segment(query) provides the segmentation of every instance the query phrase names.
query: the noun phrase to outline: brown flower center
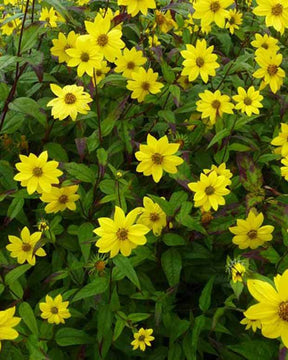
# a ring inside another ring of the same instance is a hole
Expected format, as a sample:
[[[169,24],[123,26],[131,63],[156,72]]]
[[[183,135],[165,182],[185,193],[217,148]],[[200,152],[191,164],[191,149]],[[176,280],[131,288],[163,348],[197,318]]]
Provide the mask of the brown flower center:
[[[140,335],[138,339],[138,341],[144,341],[145,339],[145,335]]]
[[[275,5],[274,5],[271,10],[272,15],[277,16],[281,15],[283,11],[283,5],[279,3]]]
[[[163,156],[162,155],[158,153],[154,153],[152,156],[152,162],[157,165],[160,165],[161,164],[163,160]]]
[[[287,301],[285,302],[281,302],[279,306],[278,313],[280,318],[285,321],[288,321],[288,303]]]
[[[33,175],[37,177],[40,177],[43,173],[42,168],[38,167],[35,167],[33,170]]]
[[[102,34],[98,36],[97,40],[97,44],[102,47],[105,47],[103,46],[107,45],[108,41],[108,36],[106,34]]]
[[[31,251],[31,245],[28,243],[23,242],[22,246],[22,250],[25,252],[27,252]]]
[[[153,222],[155,222],[159,220],[160,219],[159,214],[155,213],[151,213],[150,216],[150,220]]]
[[[64,98],[64,102],[69,105],[72,104],[74,104],[76,101],[76,97],[75,95],[71,93],[67,93]]]
[[[205,190],[206,195],[210,195],[214,194],[215,190],[216,189],[212,186],[208,186]]]
[[[196,65],[201,68],[204,64],[204,59],[201,57],[197,57],[196,60]]]
[[[105,265],[106,266],[104,261],[100,260],[95,263],[95,267],[97,271],[103,271],[105,269]]]
[[[250,237],[248,238],[252,240],[256,238],[257,238],[257,230],[250,230],[247,234],[247,236]]]
[[[252,104],[252,102],[251,98],[247,97],[244,99],[244,104],[248,106]]]
[[[221,6],[220,5],[219,1],[215,1],[211,3],[210,6],[210,10],[215,13],[216,12],[220,9]]]
[[[128,238],[128,230],[124,228],[119,228],[116,234],[117,238],[122,241],[127,240]]]
[[[63,49],[64,51],[71,48],[72,47],[68,44],[66,44]]]
[[[90,58],[88,53],[84,52],[83,52],[80,57],[81,61],[84,62],[88,62]]]
[[[267,50],[269,47],[267,43],[264,43],[260,46],[263,48]]]
[[[98,77],[102,75],[102,71],[100,70],[96,70],[96,76],[98,76]]]
[[[58,203],[64,204],[68,202],[68,198],[67,195],[61,195],[58,200],[60,202]]]
[[[8,27],[13,28],[13,23],[12,22],[8,22],[7,25]]]
[[[158,25],[162,25],[164,24],[166,19],[164,18],[166,17],[161,14],[158,14],[156,17],[156,22]]]
[[[219,100],[214,100],[211,105],[212,105],[213,108],[217,110],[220,108],[221,104]]]
[[[141,86],[143,90],[148,91],[150,87],[150,84],[147,82],[143,82]]]
[[[271,65],[269,65],[267,69],[268,74],[271,76],[275,75],[278,71],[278,66],[273,64]]]
[[[58,308],[56,307],[52,307],[51,310],[52,315],[53,314],[57,314],[58,312]]]
[[[129,61],[127,64],[127,69],[133,70],[135,67],[135,63],[133,61]]]
[[[234,17],[231,17],[229,21],[230,25],[234,25],[235,23],[236,22]]]
[[[48,24],[50,21],[50,17],[46,17],[45,20]]]

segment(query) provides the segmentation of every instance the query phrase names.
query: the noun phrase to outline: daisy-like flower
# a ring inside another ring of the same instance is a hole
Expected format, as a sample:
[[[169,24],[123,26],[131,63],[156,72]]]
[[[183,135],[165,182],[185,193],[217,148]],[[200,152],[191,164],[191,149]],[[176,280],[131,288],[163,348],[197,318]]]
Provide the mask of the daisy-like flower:
[[[276,150],[275,148],[275,153],[278,153],[285,157],[287,154],[288,156],[288,124],[282,123],[281,124],[281,130],[278,135],[278,136],[274,138],[271,142],[272,145],[277,146]]]
[[[77,38],[75,48],[66,50],[66,53],[70,56],[70,60],[66,63],[69,67],[73,67],[77,66],[77,74],[80,78],[85,72],[91,77],[93,77],[93,69],[99,68],[101,66],[101,62],[103,58],[103,54],[98,51],[97,47],[92,44],[90,39],[88,35],[84,35]]]
[[[52,6],[48,11],[48,8],[44,7],[43,7],[41,11],[39,21],[41,21],[45,22],[45,27],[49,26],[53,28],[58,26],[57,25],[58,17],[54,8]]]
[[[46,192],[50,192],[52,184],[58,184],[59,182],[58,177],[64,173],[57,168],[59,164],[57,161],[48,161],[48,152],[44,151],[37,157],[35,154],[31,153],[27,156],[23,155],[19,155],[21,162],[15,164],[15,168],[20,172],[14,176],[14,180],[21,181],[21,186],[27,187],[27,191],[29,195],[34,193],[36,191],[39,193]]]
[[[152,93],[150,94],[155,94],[159,93],[164,85],[158,81],[157,83],[158,73],[156,72],[154,73],[152,69],[145,70],[144,68],[140,67],[138,71],[132,73],[131,77],[132,79],[127,81],[127,89],[132,91],[131,99],[137,99],[139,103],[143,101],[147,94]]]
[[[173,20],[170,9],[164,13],[164,12],[157,10],[155,10],[155,25],[153,28],[158,26],[158,27],[162,33],[167,33],[173,28],[177,28],[177,23]]]
[[[262,325],[260,320],[249,319],[245,317],[240,321],[240,324],[245,325],[245,330],[249,330],[251,327],[254,333],[255,331],[256,333],[257,329],[261,329]]]
[[[83,114],[87,114],[90,109],[88,104],[93,101],[88,93],[84,92],[84,88],[82,86],[72,85],[67,85],[62,88],[55,84],[50,84],[50,88],[53,93],[58,97],[52,100],[46,105],[53,107],[51,112],[54,119],[62,120],[70,116],[73,121],[75,121],[78,113]]]
[[[18,332],[13,328],[18,325],[21,320],[20,316],[19,318],[14,316],[16,308],[15,309],[15,306],[2,311],[0,311],[0,352],[2,346],[1,341],[4,340],[14,340],[19,336]]]
[[[30,234],[29,228],[24,227],[21,232],[21,239],[15,236],[11,235],[8,236],[10,244],[6,245],[6,249],[11,252],[10,256],[17,259],[18,264],[22,264],[27,261],[30,265],[34,266],[36,262],[36,255],[41,257],[46,256],[45,250],[40,247],[35,250],[35,246],[41,238],[43,232],[37,232]]]
[[[196,19],[201,19],[201,25],[207,26],[214,22],[221,28],[225,28],[225,20],[229,15],[227,8],[228,7],[233,4],[234,0],[198,0],[193,6],[196,12],[192,16]]]
[[[279,90],[283,83],[283,79],[285,78],[285,72],[280,66],[282,62],[282,54],[275,54],[268,51],[258,53],[255,59],[261,69],[256,70],[252,75],[256,78],[263,78],[264,88],[268,83],[271,90],[274,94]]]
[[[148,9],[155,9],[156,7],[155,0],[117,0],[119,6],[124,5],[122,6],[127,6],[127,13],[132,15],[131,16],[133,17],[137,15],[140,11],[143,15],[147,15]]]
[[[214,93],[208,90],[205,90],[204,93],[200,93],[199,96],[201,100],[196,101],[197,111],[201,112],[201,119],[209,118],[212,126],[215,124],[218,117],[222,117],[224,113],[233,114],[233,110],[234,106],[230,101],[230,97],[226,95],[222,95],[219,90],[215,91]]]
[[[281,162],[284,166],[283,165],[280,169],[281,171],[281,175],[286,179],[284,180],[288,181],[288,153],[287,156],[282,159]]]
[[[209,76],[215,76],[216,74],[215,68],[216,70],[220,66],[217,62],[217,55],[213,54],[214,46],[207,47],[206,39],[200,40],[198,39],[196,43],[196,47],[190,44],[186,45],[186,50],[181,51],[181,54],[184,58],[183,64],[184,68],[180,74],[184,76],[188,75],[189,81],[193,81],[200,76],[205,83],[207,83]]]
[[[108,66],[107,65],[107,61],[103,60],[101,62],[99,67],[95,68],[95,73],[96,85],[97,85],[105,78],[106,74],[110,71],[110,67]],[[93,74],[92,80],[94,87],[95,85],[94,76]]]
[[[248,308],[244,313],[245,317],[252,320],[259,320],[261,323],[261,327],[262,335],[268,338],[274,339],[280,337],[282,340],[285,347],[288,347],[288,290],[287,286],[288,280],[288,270],[286,270],[281,277],[280,273],[274,277],[274,286],[265,281],[253,279],[249,279],[247,282],[249,292],[258,303]]]
[[[152,47],[156,47],[161,45],[161,41],[160,43],[158,36],[157,38],[157,35],[153,34],[153,35],[148,37],[148,43],[150,48]]]
[[[227,30],[228,28],[231,34],[234,34],[235,30],[238,30],[240,25],[241,25],[243,20],[242,19],[243,16],[241,12],[240,12],[235,9],[230,9],[228,15],[226,26]]]
[[[134,46],[131,50],[125,48],[122,55],[117,58],[114,63],[115,63],[116,67],[114,71],[118,73],[122,73],[123,76],[127,78],[131,78],[133,76],[131,76],[133,72],[137,72],[140,68],[141,66],[145,64],[147,60],[143,55],[142,51],[138,51]]]
[[[141,351],[145,351],[146,350],[146,346],[151,346],[151,341],[152,341],[156,338],[152,336],[151,336],[153,332],[153,329],[148,329],[140,328],[140,330],[136,333],[132,334],[134,335],[134,339],[131,343],[132,347],[133,345],[133,350],[140,348]]]
[[[0,28],[1,31],[3,35],[10,35],[15,31],[13,30],[18,29],[21,24],[21,20],[17,18],[9,21],[7,21],[11,16],[10,14],[6,14],[3,19],[0,20],[0,24],[3,23]]]
[[[108,61],[113,62],[115,58],[121,55],[121,49],[125,47],[125,43],[121,40],[122,32],[121,30],[114,28],[110,30],[111,26],[111,20],[107,17],[103,17],[98,13],[94,21],[95,22],[85,21],[85,25],[86,29],[90,36],[93,45],[96,46],[97,51],[101,53]]]
[[[95,245],[99,248],[98,253],[105,253],[110,252],[110,258],[116,256],[119,252],[126,257],[130,255],[133,249],[140,245],[146,244],[147,240],[145,236],[150,230],[148,227],[142,224],[135,224],[136,219],[139,214],[139,207],[131,211],[125,216],[124,211],[120,207],[116,206],[113,220],[109,218],[103,217],[98,219],[100,227],[93,230],[96,235],[100,236]]]
[[[248,216],[245,220],[241,219],[237,219],[237,226],[229,227],[229,231],[236,235],[233,237],[232,242],[237,245],[238,245],[240,249],[244,249],[248,248],[255,249],[260,246],[261,246],[266,242],[272,240],[272,234],[274,227],[270,225],[261,226],[264,220],[264,217],[262,213],[256,214],[250,209]]]
[[[48,221],[42,218],[42,219],[39,220],[37,224],[37,227],[39,231],[43,232],[48,231],[50,227],[49,228],[49,224]]]
[[[41,318],[49,320],[48,321],[48,323],[53,324],[53,323],[57,325],[61,323],[64,324],[66,319],[70,318],[71,316],[70,312],[68,308],[69,304],[69,301],[64,301],[64,303],[62,297],[59,293],[54,299],[48,295],[46,295],[45,302],[39,303],[39,307],[41,311]]]
[[[54,39],[52,40],[53,46],[50,50],[52,55],[58,57],[58,59],[59,63],[68,62],[70,58],[70,57],[65,50],[75,48],[77,37],[80,36],[73,31],[70,31],[67,37],[61,32],[58,35],[58,39]]]
[[[268,50],[272,53],[277,53],[279,49],[278,42],[278,40],[267,34],[262,35],[257,33],[255,35],[255,41],[254,39],[251,43],[252,46],[256,48],[255,54],[257,55],[259,52],[259,50]]]
[[[249,117],[253,114],[258,114],[260,113],[259,108],[262,108],[263,106],[261,102],[263,100],[263,96],[259,94],[261,93],[260,92],[255,90],[254,86],[251,86],[247,91],[243,88],[242,87],[238,87],[238,95],[233,96],[233,100],[238,104],[235,105],[235,109],[239,110],[243,113],[246,113]]]
[[[139,210],[141,214],[137,222],[146,226],[150,229],[153,230],[154,235],[157,236],[161,235],[162,230],[167,224],[166,215],[159,205],[155,203],[149,198],[145,196],[143,200],[143,203],[144,207],[139,209]]]
[[[167,136],[163,136],[158,140],[149,133],[147,136],[147,145],[140,144],[139,151],[135,153],[136,159],[140,161],[136,169],[137,172],[143,172],[144,176],[148,176],[152,175],[154,181],[158,183],[163,175],[163,170],[168,173],[175,174],[177,173],[177,166],[181,165],[184,161],[183,159],[175,155],[181,145],[178,143],[169,143]]]
[[[201,207],[204,211],[208,211],[212,208],[217,212],[219,205],[224,205],[225,201],[224,196],[229,194],[231,190],[227,189],[229,181],[225,176],[221,175],[219,176],[214,170],[207,175],[202,173],[200,176],[200,180],[196,182],[192,182],[188,184],[189,189],[195,193],[194,195],[195,207]]]
[[[225,163],[221,163],[217,168],[217,166],[213,164],[211,167],[211,169],[204,169],[203,172],[206,176],[207,175],[213,171],[215,171],[218,176],[222,175],[226,177],[227,181],[227,184],[230,185],[231,183],[231,179],[233,175],[231,171],[230,170],[226,168],[226,164]]]
[[[48,203],[45,208],[45,213],[54,213],[61,212],[68,208],[69,210],[76,211],[76,206],[75,202],[81,197],[76,193],[79,186],[77,185],[71,185],[73,186],[68,186],[60,188],[56,187],[52,187],[50,193],[44,192],[41,197],[40,196],[41,201]]]
[[[243,282],[243,277],[246,271],[246,269],[244,265],[240,262],[235,262],[237,263],[232,264],[231,268],[231,272],[232,280],[234,283],[239,282]]]
[[[256,0],[258,6],[254,8],[253,13],[258,16],[265,16],[266,27],[272,26],[278,31],[282,34],[284,33],[285,27],[288,27],[288,2],[285,0]]]

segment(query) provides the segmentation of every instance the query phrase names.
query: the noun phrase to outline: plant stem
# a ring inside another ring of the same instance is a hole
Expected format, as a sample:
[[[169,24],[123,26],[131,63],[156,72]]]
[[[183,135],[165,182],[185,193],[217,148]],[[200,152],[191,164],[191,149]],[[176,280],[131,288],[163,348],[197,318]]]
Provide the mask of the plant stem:
[[[93,74],[95,90],[96,110],[97,109],[98,127],[99,139],[99,143],[102,144],[103,138],[102,140],[101,123],[101,113],[99,100],[97,84],[96,83],[96,76],[95,69],[93,69]]]

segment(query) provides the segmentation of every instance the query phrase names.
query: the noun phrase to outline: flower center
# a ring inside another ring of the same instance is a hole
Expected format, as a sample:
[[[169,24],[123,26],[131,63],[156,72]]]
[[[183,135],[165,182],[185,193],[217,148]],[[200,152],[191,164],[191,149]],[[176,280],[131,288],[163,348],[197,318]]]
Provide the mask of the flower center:
[[[212,186],[208,186],[205,190],[206,195],[210,195],[214,194],[215,190],[216,189]]]
[[[260,46],[263,48],[267,50],[269,47],[267,43],[264,43]]]
[[[58,203],[64,204],[68,202],[68,198],[67,195],[61,195],[58,200],[60,202]]]
[[[90,58],[88,53],[84,52],[82,53],[80,58],[82,62],[88,62]]]
[[[268,74],[271,76],[275,75],[278,71],[278,66],[273,64],[274,65],[269,65],[267,69]]]
[[[116,234],[117,238],[122,241],[127,240],[128,240],[128,230],[124,228],[119,228]]]
[[[143,82],[141,86],[143,90],[148,91],[150,87],[150,84],[147,82]]]
[[[64,98],[64,102],[67,104],[74,104],[76,101],[76,97],[75,95],[71,93],[67,93]]]
[[[236,24],[234,23],[236,22],[234,17],[231,17],[229,21],[230,24],[232,25]]]
[[[104,261],[100,260],[99,260],[95,263],[95,267],[97,271],[102,271],[105,269],[105,265],[106,266]]]
[[[8,22],[7,25],[8,27],[13,28],[13,23],[12,22]]]
[[[274,5],[271,10],[272,15],[277,16],[281,15],[283,11],[283,5],[279,3],[275,5]]]
[[[97,44],[100,46],[105,47],[103,46],[107,45],[108,41],[108,36],[106,34],[102,34],[98,36],[97,40]]]
[[[215,13],[216,12],[220,9],[220,5],[219,1],[215,1],[211,3],[210,6],[210,10]]]
[[[23,242],[22,246],[22,250],[25,252],[27,252],[31,251],[31,245],[28,243]]]
[[[158,153],[154,153],[152,156],[152,162],[155,164],[159,165],[161,164],[163,160],[163,156],[162,155]]]
[[[247,234],[249,238],[249,239],[253,240],[253,239],[257,238],[257,230],[250,230]]]
[[[127,64],[127,69],[130,69],[131,70],[135,68],[135,63],[133,61],[129,61]]]
[[[285,302],[281,302],[279,306],[278,313],[280,318],[285,321],[288,321],[288,303],[287,301]]]
[[[153,222],[155,222],[159,220],[160,218],[158,214],[156,213],[151,213],[150,216],[150,220]]]
[[[56,307],[52,307],[51,310],[52,315],[53,314],[57,314],[58,312],[58,308]]]
[[[33,175],[37,177],[40,177],[43,173],[42,168],[38,167],[35,167],[33,170]]]
[[[162,25],[164,24],[166,19],[164,18],[166,17],[161,14],[158,14],[156,17],[156,22],[158,25]]]
[[[214,100],[212,103],[212,107],[217,110],[219,109],[221,104],[219,100]]]
[[[248,106],[252,104],[252,100],[248,97],[247,96],[244,100],[244,104]]]
[[[50,17],[46,17],[45,20],[48,24],[50,21]]]
[[[196,64],[198,67],[202,67],[204,64],[204,59],[201,57],[197,57],[196,60]]]
[[[144,341],[145,339],[145,335],[140,335],[138,339],[138,341]]]
[[[96,76],[98,76],[98,77],[102,75],[102,71],[100,70],[96,70]]]
[[[66,44],[63,49],[64,51],[71,48],[72,47],[68,44]]]

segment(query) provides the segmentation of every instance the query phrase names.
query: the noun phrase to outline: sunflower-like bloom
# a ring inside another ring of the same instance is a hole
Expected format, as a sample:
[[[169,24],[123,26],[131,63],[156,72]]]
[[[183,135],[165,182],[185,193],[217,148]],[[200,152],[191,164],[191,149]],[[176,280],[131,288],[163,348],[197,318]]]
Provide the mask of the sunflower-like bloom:
[[[275,148],[275,153],[280,154],[285,157],[287,154],[288,156],[288,124],[284,123],[281,123],[281,130],[278,135],[278,136],[274,138],[271,142],[272,145],[277,146],[276,150]]]
[[[53,28],[56,27],[57,27],[57,21],[59,21],[59,19],[56,12],[54,8],[52,7],[49,9],[45,7],[43,7],[41,11],[39,21],[41,21],[45,22],[45,27],[49,26]]]
[[[45,302],[39,303],[39,307],[41,311],[41,317],[48,320],[48,323],[52,324],[54,323],[57,325],[61,323],[64,324],[66,319],[71,317],[71,315],[68,308],[69,304],[68,300],[63,302],[62,296],[59,293],[54,299],[48,295],[46,295]]]
[[[224,205],[225,201],[224,196],[229,194],[231,190],[227,189],[229,181],[225,176],[221,175],[217,175],[216,171],[213,171],[206,175],[202,173],[200,176],[200,180],[196,182],[192,182],[188,184],[189,189],[195,193],[194,195],[195,207],[201,207],[204,211],[208,211],[212,208],[217,212],[219,205]]]
[[[263,100],[263,96],[262,95],[261,96],[259,91],[255,90],[254,86],[251,86],[247,91],[243,88],[242,87],[238,87],[237,92],[238,90],[238,95],[233,96],[233,100],[238,104],[234,105],[236,110],[241,110],[242,113],[246,113],[249,117],[253,114],[258,114],[260,113],[259,108],[262,108],[263,106],[261,102]]]
[[[103,60],[101,62],[99,67],[95,68],[95,76],[92,77],[92,81],[94,86],[95,86],[95,78],[96,80],[96,85],[97,85],[105,78],[106,74],[110,71],[110,67],[108,66],[107,65],[107,61]]]
[[[251,43],[252,46],[256,48],[256,49],[255,53],[257,57],[257,54],[260,52],[264,50],[268,50],[272,53],[277,53],[279,49],[278,42],[278,40],[267,34],[262,35],[257,33],[255,35],[255,41],[254,39]]]
[[[146,346],[151,346],[151,340],[152,342],[155,338],[152,336],[151,336],[153,332],[153,329],[147,329],[141,328],[138,332],[133,334],[134,335],[134,339],[131,343],[132,346],[134,351],[140,347],[141,352],[146,350]]]
[[[226,164],[225,163],[221,163],[217,168],[217,166],[213,164],[211,167],[211,169],[204,169],[203,172],[206,176],[207,175],[213,171],[215,171],[218,176],[222,175],[225,176],[227,180],[227,184],[230,185],[231,183],[231,179],[233,175],[230,169],[226,168]]]
[[[130,255],[132,250],[138,246],[146,244],[147,240],[145,236],[150,230],[147,226],[140,224],[135,224],[136,219],[139,214],[139,207],[131,211],[125,216],[124,211],[120,207],[116,206],[113,220],[106,217],[99,218],[98,221],[100,226],[92,231],[101,238],[97,240],[96,245],[99,248],[98,253],[105,253],[110,252],[110,256],[111,258],[115,256],[120,252],[126,257]]]
[[[21,181],[21,186],[26,187],[28,194],[32,194],[36,191],[39,193],[46,192],[50,192],[52,184],[58,184],[59,182],[58,177],[62,175],[62,171],[58,170],[57,168],[59,164],[57,161],[48,161],[48,152],[44,151],[38,157],[32,153],[29,154],[29,156],[19,155],[21,162],[15,164],[15,166],[19,172],[19,173],[14,176],[15,181]]]
[[[143,203],[144,207],[139,209],[141,213],[140,217],[139,217],[137,222],[146,226],[153,231],[154,235],[158,236],[161,234],[162,230],[167,224],[166,215],[159,205],[155,203],[149,198],[145,196],[143,200]]]
[[[230,9],[228,15],[226,26],[227,30],[228,28],[231,34],[234,34],[235,30],[238,30],[240,25],[241,25],[243,20],[242,19],[243,16],[241,12],[240,12],[235,9]]]
[[[233,237],[232,242],[237,245],[238,245],[240,249],[244,249],[248,248],[255,249],[263,244],[267,241],[272,241],[272,234],[274,227],[270,225],[261,226],[264,220],[263,213],[255,214],[251,209],[248,216],[245,220],[241,219],[237,219],[237,226],[229,227],[230,232],[237,235]]]
[[[158,140],[149,133],[147,136],[147,145],[140,144],[140,148],[138,152],[135,153],[135,156],[140,162],[136,169],[137,172],[142,172],[146,176],[152,175],[154,181],[158,183],[163,175],[163,170],[169,173],[173,174],[177,173],[177,166],[181,165],[184,161],[183,159],[175,155],[179,148],[180,144],[178,143],[169,143],[167,136],[163,136]]]
[[[67,49],[71,49],[75,48],[77,38],[80,36],[73,31],[70,31],[66,39],[66,37],[61,31],[58,35],[58,39],[52,39],[53,47],[51,47],[50,51],[52,55],[58,57],[58,59],[59,63],[68,62],[70,58],[66,51]]]
[[[83,114],[87,114],[90,109],[88,104],[93,101],[88,93],[84,92],[84,88],[82,86],[72,85],[67,85],[62,88],[55,84],[50,84],[51,91],[58,97],[52,100],[46,105],[53,108],[51,112],[54,119],[62,120],[70,116],[73,121],[75,121],[78,113]]]
[[[268,338],[274,339],[280,337],[282,340],[285,347],[288,347],[288,289],[287,285],[288,281],[288,270],[286,270],[281,277],[280,273],[274,277],[274,286],[267,282],[262,280],[250,279],[247,281],[248,289],[250,293],[258,303],[249,307],[247,311],[243,312],[246,318],[254,320],[259,320],[261,323],[261,327],[262,335]]]
[[[284,33],[285,27],[288,27],[288,4],[287,0],[256,0],[258,6],[253,10],[253,13],[258,16],[265,16],[266,27],[272,26],[278,31],[282,34]]]
[[[137,15],[140,11],[143,15],[147,15],[148,9],[155,9],[156,7],[155,0],[117,0],[119,6],[124,5],[122,6],[127,6],[127,13],[132,15],[131,16],[133,17]]]
[[[246,271],[246,269],[244,265],[240,262],[237,262],[232,265],[231,266],[231,272],[232,280],[234,283],[239,282],[243,282],[243,277]]]
[[[45,213],[56,213],[60,211],[63,211],[68,208],[68,209],[73,211],[76,210],[76,206],[75,202],[81,197],[76,193],[79,186],[77,185],[73,185],[71,186],[67,186],[60,188],[56,187],[52,187],[49,193],[44,192],[40,198],[44,202],[49,203],[45,208]]]
[[[134,46],[131,50],[125,48],[122,55],[118,57],[115,61],[116,68],[113,70],[118,73],[122,73],[123,76],[127,78],[131,78],[133,76],[131,76],[133,72],[137,72],[140,68],[141,66],[145,64],[147,60],[143,55],[142,51],[138,51]]]
[[[240,324],[245,325],[245,330],[250,330],[248,329],[252,328],[252,331],[255,332],[258,330],[256,329],[261,329],[262,325],[260,320],[249,319],[245,317],[240,321]]]
[[[207,47],[206,39],[200,40],[198,39],[196,43],[196,47],[190,44],[186,45],[186,50],[181,51],[181,55],[186,59],[183,62],[184,68],[181,73],[182,76],[188,75],[189,81],[193,81],[200,76],[205,83],[207,83],[209,76],[215,76],[216,74],[215,68],[216,70],[220,66],[217,62],[217,55],[213,54],[214,46]]]
[[[1,25],[0,29],[3,35],[11,35],[14,31],[14,30],[19,28],[21,24],[21,20],[17,18],[6,22],[6,23]],[[11,16],[10,14],[6,14],[3,19],[0,20],[0,24],[10,18]]]
[[[225,28],[225,20],[229,15],[227,8],[229,6],[235,1],[232,0],[199,0],[193,4],[195,12],[192,16],[196,19],[201,19],[201,26],[207,26],[214,22],[221,28]]]
[[[284,166],[283,165],[280,169],[281,171],[281,175],[286,179],[284,180],[288,181],[288,153],[282,160],[281,158],[281,162]]]
[[[18,325],[22,318],[18,317],[14,317],[15,311],[16,310],[15,306],[10,308],[3,311],[0,311],[0,352],[2,346],[1,341],[4,340],[14,340],[19,336],[18,332],[13,328]]]

